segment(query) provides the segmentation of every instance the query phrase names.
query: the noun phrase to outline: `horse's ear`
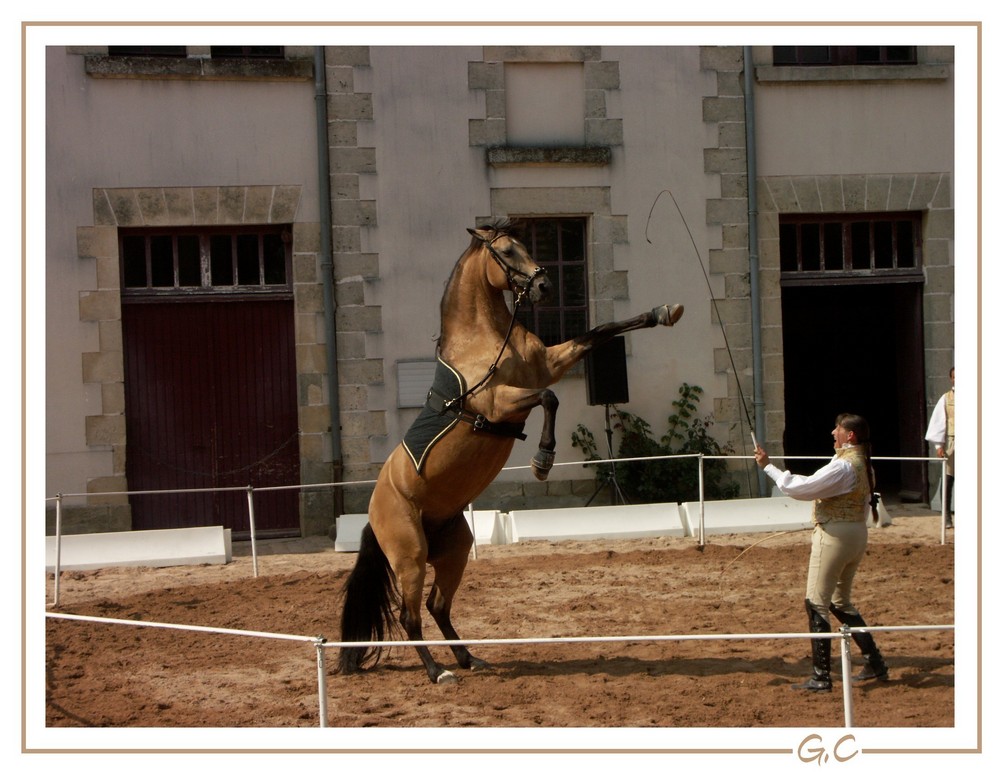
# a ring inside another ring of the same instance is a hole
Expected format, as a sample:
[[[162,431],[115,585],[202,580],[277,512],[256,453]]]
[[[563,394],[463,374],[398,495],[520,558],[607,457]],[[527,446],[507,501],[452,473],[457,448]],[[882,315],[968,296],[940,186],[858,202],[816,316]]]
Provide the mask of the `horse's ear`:
[[[470,228],[467,228],[467,231],[475,238],[483,242],[487,242],[489,240],[486,236],[484,231],[482,231]]]

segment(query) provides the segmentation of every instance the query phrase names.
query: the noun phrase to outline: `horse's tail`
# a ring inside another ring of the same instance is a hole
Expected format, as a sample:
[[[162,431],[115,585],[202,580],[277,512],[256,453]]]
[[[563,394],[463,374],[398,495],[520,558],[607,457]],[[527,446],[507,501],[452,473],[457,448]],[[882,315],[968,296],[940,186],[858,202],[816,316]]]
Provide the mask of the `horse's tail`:
[[[341,625],[341,642],[383,641],[400,627],[394,616],[394,611],[400,604],[399,594],[387,558],[379,545],[369,523],[362,531],[359,551],[355,566],[345,583]],[[377,664],[385,648],[341,647],[337,672],[344,673],[355,673],[367,664]]]

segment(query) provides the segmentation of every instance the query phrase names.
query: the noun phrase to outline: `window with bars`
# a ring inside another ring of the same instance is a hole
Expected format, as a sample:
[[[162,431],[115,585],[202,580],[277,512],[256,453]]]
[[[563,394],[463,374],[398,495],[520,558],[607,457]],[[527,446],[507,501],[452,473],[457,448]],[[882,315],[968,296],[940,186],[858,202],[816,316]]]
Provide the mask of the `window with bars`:
[[[587,220],[583,218],[533,218],[519,221],[517,234],[537,263],[546,270],[553,284],[553,296],[543,303],[518,309],[517,319],[539,337],[548,347],[587,332],[587,272],[586,249]]]
[[[280,59],[284,57],[284,46],[210,46],[210,58],[275,58]],[[108,46],[108,56],[178,57],[187,57],[187,46],[127,46]]]
[[[210,46],[211,58],[277,58],[279,59],[284,57],[284,46]]]
[[[100,79],[134,79],[153,80],[160,79],[202,81],[243,80],[266,81],[304,81],[313,79],[313,61],[306,47],[288,48],[280,46],[109,46],[106,54],[84,53],[84,70],[89,77]]]
[[[187,54],[185,46],[108,46],[108,56],[133,56],[156,57],[185,57]]]
[[[894,65],[917,64],[916,46],[774,46],[772,50],[773,56],[773,64],[777,66],[833,66],[856,65]]]
[[[870,214],[848,215],[782,215],[779,224],[779,244],[782,281],[801,279],[831,279],[850,277],[882,277],[888,279],[901,276],[920,275],[922,266],[920,226],[920,214],[908,213],[880,213],[876,218]]]
[[[123,297],[183,297],[202,294],[291,294],[290,253],[290,233],[284,228],[258,229],[241,228],[204,230],[174,229],[167,231],[144,229],[123,229],[119,238],[120,269]]]

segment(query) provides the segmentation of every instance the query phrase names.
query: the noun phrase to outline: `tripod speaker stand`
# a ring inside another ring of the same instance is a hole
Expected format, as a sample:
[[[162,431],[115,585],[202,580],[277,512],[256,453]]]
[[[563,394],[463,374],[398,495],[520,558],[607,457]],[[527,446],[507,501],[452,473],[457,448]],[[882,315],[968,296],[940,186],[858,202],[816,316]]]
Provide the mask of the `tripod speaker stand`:
[[[612,486],[612,504],[629,504],[618,483],[614,459],[613,438],[610,416],[610,405],[615,404],[627,403],[629,398],[624,339],[618,336],[589,352],[584,359],[589,405],[605,405],[605,426],[610,464],[610,474],[600,484],[587,502],[589,506],[608,483]]]
[[[606,433],[608,445],[610,472],[609,476],[601,481],[599,485],[585,505],[589,506],[600,493],[606,485],[610,483],[612,490],[611,492],[613,505],[624,504],[628,504],[628,501],[621,489],[618,483],[614,458],[613,445],[613,432],[611,428],[610,417],[610,404],[605,404],[605,415]]]

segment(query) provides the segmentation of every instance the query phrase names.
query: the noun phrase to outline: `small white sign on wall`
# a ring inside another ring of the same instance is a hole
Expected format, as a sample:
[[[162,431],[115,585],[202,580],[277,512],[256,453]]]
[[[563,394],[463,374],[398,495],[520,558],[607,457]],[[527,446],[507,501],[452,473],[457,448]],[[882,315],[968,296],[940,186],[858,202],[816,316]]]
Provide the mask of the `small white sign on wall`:
[[[428,391],[432,385],[437,363],[436,359],[422,359],[418,360],[397,360],[397,408],[420,407],[424,405]]]

